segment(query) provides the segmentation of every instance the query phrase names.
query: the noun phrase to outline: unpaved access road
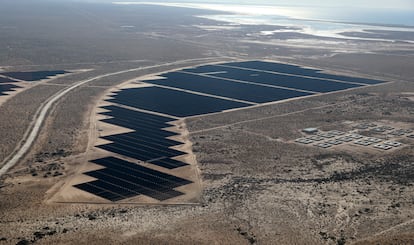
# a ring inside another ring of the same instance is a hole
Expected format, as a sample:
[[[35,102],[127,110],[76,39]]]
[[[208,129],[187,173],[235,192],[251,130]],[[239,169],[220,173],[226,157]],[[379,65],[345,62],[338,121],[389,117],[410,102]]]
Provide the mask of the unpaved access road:
[[[80,81],[60,91],[49,98],[42,105],[37,111],[36,115],[35,115],[31,125],[22,140],[22,145],[17,146],[16,150],[7,158],[0,169],[0,177],[6,173],[10,169],[17,164],[20,159],[29,151],[33,143],[36,139],[46,118],[51,107],[65,95],[71,91],[83,85],[96,80],[111,76],[115,76],[124,73],[154,68],[158,68],[166,66],[175,65],[184,65],[188,63],[200,61],[211,61],[219,59],[224,57],[209,57],[211,58],[206,58],[190,59],[182,60],[154,65],[135,68],[120,71],[104,74],[85,80]]]

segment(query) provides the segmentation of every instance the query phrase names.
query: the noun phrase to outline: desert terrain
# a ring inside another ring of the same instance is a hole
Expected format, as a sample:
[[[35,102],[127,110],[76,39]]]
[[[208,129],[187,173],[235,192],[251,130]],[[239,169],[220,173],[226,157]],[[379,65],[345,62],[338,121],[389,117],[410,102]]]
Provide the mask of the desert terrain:
[[[34,4],[26,0],[21,6],[5,0],[4,8],[0,8],[0,45],[8,48],[0,50],[0,71],[21,71],[64,70],[76,72],[32,83],[6,96],[0,96],[0,167],[18,151],[33,128],[39,112],[50,99],[65,89],[73,88],[51,104],[32,144],[12,168],[0,177],[0,244],[348,244],[414,244],[414,139],[407,137],[394,138],[404,145],[389,151],[348,146],[337,146],[327,149],[296,143],[296,139],[306,137],[301,130],[312,126],[324,131],[336,130],[347,131],[357,130],[354,125],[372,123],[414,130],[414,44],[401,42],[324,39],[287,33],[270,36],[259,36],[260,31],[272,30],[271,26],[244,25],[236,26],[195,16],[217,13],[212,11],[146,5],[130,7],[87,3],[68,3]],[[128,132],[128,129],[102,124],[101,107],[107,105],[106,99],[113,93],[163,73],[214,63],[249,60],[266,60],[317,68],[329,73],[378,79],[387,83],[273,103],[265,103],[245,108],[178,119],[169,130],[178,133],[175,139],[183,143],[178,149],[187,152],[186,156],[178,159],[190,164],[185,170],[176,169],[168,172],[191,180],[195,183],[181,188],[185,195],[169,201],[159,202],[143,196],[124,202],[110,202],[89,194],[80,198],[70,184],[89,180],[83,172],[101,168],[87,161],[109,154],[95,147],[102,143],[99,135]],[[24,21],[16,17],[17,13],[26,17]]]

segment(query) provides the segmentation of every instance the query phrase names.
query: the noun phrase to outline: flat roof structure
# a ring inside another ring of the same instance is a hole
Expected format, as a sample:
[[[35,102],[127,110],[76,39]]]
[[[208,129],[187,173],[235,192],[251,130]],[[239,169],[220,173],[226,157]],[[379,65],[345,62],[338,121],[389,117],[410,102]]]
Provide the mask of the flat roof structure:
[[[327,143],[319,143],[314,145],[321,148],[326,148],[324,149],[332,147],[334,145]]]
[[[353,139],[360,139],[364,137],[364,136],[357,134],[349,134],[344,136],[349,137]]]
[[[387,141],[383,143],[383,144],[394,147],[398,147],[402,145],[402,143],[393,141]]]
[[[306,138],[298,138],[300,139],[296,139],[295,142],[303,144],[310,144],[314,142],[313,140]]]
[[[384,140],[381,139],[372,137],[368,137],[364,139],[367,141],[369,141],[374,143],[378,143]]]
[[[393,148],[392,146],[384,144],[376,144],[374,145],[373,146],[373,147],[378,149],[385,150],[389,150]]]
[[[354,144],[365,146],[368,146],[374,143],[374,142],[361,139],[359,140],[354,141]]]
[[[318,136],[326,138],[333,138],[337,135],[331,134],[329,132],[326,132],[318,134]]]
[[[338,140],[333,139],[335,140],[332,140],[326,141],[326,143],[334,145],[339,145],[345,142]]]
[[[327,133],[332,135],[339,136],[346,134],[345,133],[341,131],[337,130],[330,130],[332,131],[328,131]]]
[[[309,127],[311,128],[306,128],[301,131],[308,134],[314,134],[318,132],[318,129],[317,128]]]
[[[321,137],[317,135],[312,135],[314,136],[310,136],[306,138],[314,141],[321,141],[326,139],[323,137]]]
[[[354,138],[346,136],[343,136],[338,138],[336,139],[343,142],[350,142],[354,140]]]
[[[402,136],[406,134],[407,133],[406,131],[402,129],[397,129],[399,130],[395,130],[389,133],[390,134],[396,136]]]

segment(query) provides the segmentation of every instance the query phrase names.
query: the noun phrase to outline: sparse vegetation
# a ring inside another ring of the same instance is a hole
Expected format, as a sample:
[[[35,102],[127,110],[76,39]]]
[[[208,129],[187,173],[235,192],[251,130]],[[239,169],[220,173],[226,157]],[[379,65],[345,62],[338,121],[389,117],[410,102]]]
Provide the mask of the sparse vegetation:
[[[0,107],[0,115],[1,119],[0,130],[0,162],[2,162],[6,157],[10,155],[17,145],[20,140],[22,140],[23,136],[31,122],[40,104],[53,94],[63,88],[61,87],[40,85],[22,92],[13,97]]]
[[[83,166],[84,156],[73,156],[84,150],[87,143],[88,117],[94,102],[105,89],[136,76],[199,63],[192,62],[135,72],[98,80],[71,92],[56,104],[31,152],[6,176],[0,180],[0,244],[112,244],[116,243],[133,244],[150,241],[154,244],[338,244],[414,244],[414,205],[413,201],[414,183],[413,146],[408,146],[386,155],[318,149],[285,143],[301,135],[300,130],[306,127],[319,127],[325,130],[348,128],[346,121],[373,120],[386,120],[414,124],[414,97],[403,93],[414,93],[412,44],[403,42],[374,42],[347,40],[342,43],[332,38],[319,39],[313,35],[297,34],[283,31],[274,35],[260,35],[263,28],[274,30],[275,26],[244,25],[236,26],[196,17],[212,12],[198,10],[148,6],[120,6],[54,2],[50,6],[40,1],[26,1],[19,7],[12,0],[3,2],[0,11],[0,70],[28,70],[41,67],[47,69],[94,69],[88,72],[69,75],[18,93],[0,107],[0,161],[10,154],[21,139],[41,103],[65,86],[97,75],[136,67],[201,57],[215,57],[241,59],[274,59],[357,75],[368,75],[389,80],[395,83],[312,97],[288,102],[194,118],[186,120],[204,187],[201,204],[160,206],[109,205],[52,203],[50,197],[60,186],[69,184],[73,173]],[[228,30],[204,30],[202,25],[232,27]],[[305,43],[291,41],[298,37]]]

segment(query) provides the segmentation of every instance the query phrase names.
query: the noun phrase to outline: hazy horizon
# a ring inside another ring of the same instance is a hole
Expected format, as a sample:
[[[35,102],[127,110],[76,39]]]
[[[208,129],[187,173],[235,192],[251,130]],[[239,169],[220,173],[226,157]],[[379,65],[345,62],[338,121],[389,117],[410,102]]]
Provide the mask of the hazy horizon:
[[[223,11],[245,15],[266,16],[280,16],[295,19],[320,20],[347,23],[357,23],[389,25],[414,26],[414,18],[412,18],[413,4],[408,1],[403,0],[399,0],[392,4],[384,1],[380,1],[374,5],[372,1],[367,1],[362,4],[351,4],[356,1],[345,3],[332,3],[325,1],[301,1],[293,3],[289,3],[283,0],[275,2],[266,0],[254,1],[247,0],[238,2],[222,0],[198,0],[162,0],[160,1],[113,1],[113,3],[133,4],[138,3],[158,4],[179,7],[184,7]],[[375,6],[375,8],[370,8],[368,2],[372,2],[371,6]]]
[[[344,2],[335,2],[328,0],[301,0],[293,2],[288,0],[255,0],[257,1],[247,0],[236,1],[228,0],[159,0],[155,1],[141,0],[132,0],[131,2],[157,2],[180,3],[202,3],[215,4],[256,5],[275,5],[300,6],[323,7],[345,7],[358,8],[381,9],[387,9],[414,10],[414,2],[410,0],[397,0],[393,1],[377,0],[367,0],[363,1],[351,0]],[[94,2],[116,2],[112,0],[75,0],[73,1],[85,2],[83,1]]]

